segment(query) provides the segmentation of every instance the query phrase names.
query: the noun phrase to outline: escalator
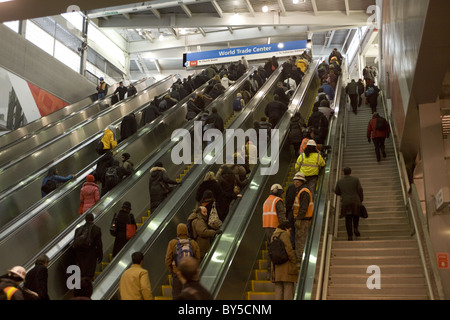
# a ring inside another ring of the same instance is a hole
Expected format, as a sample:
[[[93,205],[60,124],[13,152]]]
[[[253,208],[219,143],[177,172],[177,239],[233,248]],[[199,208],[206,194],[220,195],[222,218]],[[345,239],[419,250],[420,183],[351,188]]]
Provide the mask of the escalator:
[[[40,169],[7,190],[0,194],[0,208],[2,212],[0,219],[0,242],[5,236],[5,229],[15,230],[17,225],[22,225],[24,217],[28,217],[30,212],[38,212],[46,210],[47,206],[53,206],[62,200],[66,201],[66,210],[77,211],[77,204],[79,196],[75,196],[86,176],[95,170],[97,162],[101,158],[94,149],[103,134],[103,130],[99,132],[54,161],[48,166]],[[133,155],[133,162],[138,163],[159,146],[160,140],[156,139],[148,140],[152,130],[160,130],[160,134],[164,133],[166,135],[171,134],[164,129],[164,123],[158,124],[160,119],[165,119],[178,110],[186,107],[187,97],[153,122],[140,128],[135,135],[121,142],[113,151],[117,160],[121,160],[119,154],[126,151]],[[76,177],[45,197],[41,199],[40,189],[42,181],[50,167],[56,167],[60,170],[71,168],[76,175]],[[142,112],[149,104],[148,102],[135,111],[136,121],[140,123]],[[121,118],[111,124],[116,128],[120,128]],[[183,119],[176,118],[178,122],[170,120],[176,124],[183,124]],[[202,92],[203,87],[197,89],[194,93]],[[73,200],[63,200],[71,197]],[[146,141],[144,143],[138,141]]]
[[[96,216],[96,222],[102,229],[105,252],[104,256],[106,262],[108,254],[112,251],[113,239],[108,232],[110,223],[115,212],[119,210],[123,201],[130,201],[137,221],[146,216],[149,208],[148,183],[149,171],[156,161],[170,157],[170,148],[176,143],[171,141],[171,135],[173,130],[180,128],[192,129],[193,121],[186,121],[186,105],[180,108],[175,108],[153,123],[146,127],[141,137],[137,137],[130,142],[130,148],[126,147],[127,152],[138,157],[139,154],[145,154],[141,163],[135,163],[135,173],[106,194],[90,211]],[[30,242],[22,243],[23,250],[19,250],[11,257],[16,263],[31,266],[38,255],[45,253],[51,257],[51,264],[49,268],[49,287],[53,297],[63,297],[66,293],[65,281],[61,282],[65,270],[61,274],[61,269],[68,264],[73,264],[70,244],[75,228],[84,222],[83,217],[79,217],[75,210],[66,214],[62,214],[69,205],[77,209],[79,198],[79,189],[72,187],[67,188],[66,192],[72,193],[68,201],[58,201],[46,210],[40,212],[37,216],[27,223],[26,228],[22,227],[20,233],[16,232],[8,238],[9,246],[0,245],[0,250],[17,247],[17,239],[22,238],[28,233],[34,237]],[[220,113],[226,119],[230,117],[227,109],[220,106],[230,105],[253,70],[250,70],[221,96],[217,98],[207,106],[207,111],[216,106]],[[175,177],[182,173],[187,166],[173,166],[167,169],[169,175]],[[55,200],[64,195],[62,190],[54,194]],[[148,146],[157,145],[152,153],[148,154]],[[79,181],[79,188],[82,181]]]
[[[75,149],[78,149],[78,145],[90,139],[95,139],[100,140],[107,126],[121,119],[126,115],[140,108],[153,99],[154,96],[158,96],[169,90],[173,82],[177,80],[175,77],[168,77],[140,92],[129,100],[120,102],[96,115],[83,120],[62,134],[46,142],[31,149],[0,168],[0,192],[3,192],[15,184],[21,181],[31,174],[38,170],[53,164],[59,157],[63,157],[69,154],[72,158]],[[78,150],[77,157],[85,160],[98,158],[95,150],[96,142],[88,147]],[[60,172],[77,172],[80,168],[79,161],[68,161],[65,166],[61,163],[57,165]],[[79,154],[84,151],[84,155]],[[85,167],[83,163],[80,167]]]
[[[94,284],[94,293],[92,297],[94,300],[105,299],[117,299],[118,282],[122,273],[131,263],[131,252],[141,251],[145,254],[144,267],[150,269],[150,276],[153,290],[157,290],[166,283],[167,275],[167,269],[164,263],[164,259],[168,242],[176,236],[176,226],[181,222],[185,222],[195,206],[195,193],[198,186],[203,180],[205,175],[208,171],[217,171],[221,164],[209,163],[211,154],[200,155],[203,160],[203,164],[193,165],[187,165],[191,168],[186,172],[182,182],[158,208],[156,212],[151,214],[134,237],[130,240],[118,255],[109,264],[97,278]],[[254,96],[247,106],[235,117],[229,123],[228,129],[244,129],[253,128],[253,120],[260,119],[264,114],[264,109],[267,103],[272,100],[272,95],[278,81],[281,77],[281,68],[278,68]],[[230,106],[226,108],[222,107],[219,112],[227,112],[221,115],[223,119],[230,119],[233,114],[232,107],[233,95],[221,106]],[[163,163],[171,163],[170,152],[178,143],[178,138],[172,145],[168,147],[162,160]],[[212,146],[217,147],[215,157],[223,156],[224,145],[218,142]],[[167,169],[171,177],[170,170],[176,169],[177,165],[172,165]],[[105,229],[109,228],[110,220],[106,220]],[[112,239],[109,245],[112,249]],[[227,135],[228,139],[233,139]],[[187,167],[183,165],[181,169]]]
[[[96,100],[96,95],[88,97],[74,104],[67,106],[48,115],[40,118],[26,125],[0,137],[0,166],[4,167],[6,165],[23,154],[56,137],[63,134],[72,127],[77,125],[81,122],[100,113],[112,105],[111,99],[118,83],[109,88],[110,94],[101,100]],[[148,78],[137,81],[133,84],[136,88],[138,92],[140,92],[151,86],[155,82],[153,78]]]

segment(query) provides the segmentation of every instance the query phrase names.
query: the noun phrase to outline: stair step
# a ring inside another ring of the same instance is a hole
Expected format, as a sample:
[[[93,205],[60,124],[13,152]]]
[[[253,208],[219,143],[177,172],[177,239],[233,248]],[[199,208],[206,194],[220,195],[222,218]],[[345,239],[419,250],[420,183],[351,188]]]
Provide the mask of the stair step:
[[[356,295],[350,294],[342,294],[336,295],[337,294],[330,296],[327,297],[327,300],[344,300],[348,301],[355,300],[391,300],[389,301],[395,300],[399,300],[403,301],[408,300],[420,300],[420,301],[429,299],[428,296],[420,295],[413,296],[397,295],[375,296]]]
[[[405,285],[403,284],[412,285],[426,285],[426,281],[425,277],[421,274],[408,274],[404,275],[400,274],[393,275],[385,274],[381,273],[381,286],[388,285]],[[328,283],[331,285],[367,285],[367,282],[371,274],[361,275],[346,275],[340,274],[331,276]]]
[[[410,240],[394,241],[385,240],[369,241],[360,241],[356,242],[346,241],[333,241],[333,249],[344,249],[351,248],[355,250],[365,248],[369,249],[384,248],[388,249],[389,248],[395,248],[399,247],[403,248],[412,247],[417,247],[417,242],[414,238]]]
[[[398,264],[396,265],[377,265],[380,269],[382,275],[403,275],[423,274],[423,269],[421,264],[413,265]],[[371,265],[334,265],[330,267],[330,277],[340,274],[353,275],[367,275],[367,268]]]
[[[405,256],[397,257],[399,256],[394,257],[388,256],[369,256],[371,257],[363,256],[340,256],[332,257],[330,262],[330,266],[347,265],[355,265],[353,266],[362,265],[366,266],[375,265],[397,265],[400,263],[406,264],[410,264],[414,265],[415,264],[420,265],[421,261],[420,256],[416,255],[417,256]]]
[[[252,288],[251,292],[274,292],[275,290],[275,286],[273,282],[269,280],[252,280],[251,282]]]
[[[251,292],[247,292],[247,300],[275,300],[275,293],[273,292],[253,292],[249,291]]]
[[[330,296],[342,294],[346,294],[350,292],[355,295],[378,296],[394,296],[398,295],[407,296],[427,296],[427,289],[426,285],[389,285],[381,283],[381,289],[370,289],[365,285],[330,285],[328,288],[328,293]]]
[[[172,286],[170,285],[162,285],[161,288],[162,292],[162,296],[167,297],[172,297]]]
[[[363,248],[359,249],[351,248],[343,248],[341,249],[333,248],[332,257],[364,257],[371,256],[382,257],[380,256],[387,257],[397,257],[418,255],[419,253],[418,248],[412,247],[406,247],[404,248],[399,247],[395,248]]]

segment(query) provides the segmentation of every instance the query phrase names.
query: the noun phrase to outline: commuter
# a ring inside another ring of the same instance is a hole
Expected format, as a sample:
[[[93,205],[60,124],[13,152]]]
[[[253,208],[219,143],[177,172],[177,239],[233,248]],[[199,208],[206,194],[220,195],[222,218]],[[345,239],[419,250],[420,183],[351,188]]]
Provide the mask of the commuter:
[[[336,90],[337,83],[338,79],[338,77],[335,73],[334,68],[331,68],[328,74],[327,81],[329,85],[334,89],[332,90]]]
[[[233,81],[228,78],[227,74],[224,74],[220,81],[220,83],[225,89],[225,90],[229,88],[229,87],[235,83],[235,81]]]
[[[245,159],[245,166],[248,167],[249,172],[251,172],[253,168],[257,163],[258,157],[258,149],[254,142],[247,136],[246,138],[245,136],[245,144],[246,145],[242,146],[241,153]]]
[[[115,133],[115,129],[114,126],[110,125],[105,129],[104,134],[104,136],[103,134],[101,141],[103,145],[103,150],[102,154],[106,152],[107,150],[111,150],[117,147],[117,141]]]
[[[34,267],[26,273],[24,287],[36,293],[38,296],[35,300],[50,300],[48,293],[48,285],[47,287],[48,279],[48,269],[47,269],[49,262],[49,258],[47,255],[43,254],[36,259]]]
[[[299,199],[300,191],[304,189],[304,185],[306,181],[306,177],[301,173],[299,172],[295,174],[293,179],[294,183],[289,185],[286,192],[285,200],[286,212],[286,217],[293,227],[295,223],[295,218],[297,217],[299,209],[301,203],[300,198],[305,197],[302,194]],[[295,249],[295,227],[290,232],[291,243],[293,248]]]
[[[82,187],[80,191],[80,209],[79,213],[82,214],[86,212],[100,200],[99,188],[97,184],[95,182],[95,177],[92,175],[88,175],[86,178],[86,182],[84,182]]]
[[[363,79],[358,79],[357,86],[358,84],[358,106],[361,107],[363,100],[365,100],[363,96],[364,96],[365,88],[364,84],[362,80]]]
[[[217,204],[219,208],[218,211],[222,216],[219,216],[223,222],[224,221],[229,211],[232,202],[237,199],[242,197],[241,190],[241,186],[246,184],[241,181],[239,172],[242,169],[237,166],[235,171],[235,164],[223,164],[221,166],[216,174],[216,177],[222,190],[223,196],[218,198],[218,202]]]
[[[46,176],[44,177],[41,188],[41,196],[44,197],[54,190],[58,187],[58,184],[64,183],[68,181],[74,177],[73,173],[68,175],[69,176],[63,177],[65,176],[60,176],[57,168],[54,167],[49,169]]]
[[[135,95],[136,93],[137,95],[137,91],[133,84],[130,83],[127,89],[127,97],[130,97]]]
[[[188,76],[188,78],[183,78],[183,80],[182,84],[184,88],[187,93],[187,94],[191,94],[194,90],[194,89],[191,76]]]
[[[313,107],[313,111],[308,120],[307,126],[313,128],[318,134],[315,138],[316,142],[319,144],[323,144],[325,141],[328,134],[329,123],[324,113],[320,112],[318,107]]]
[[[119,291],[121,300],[153,300],[151,285],[148,273],[148,271],[142,267],[144,258],[143,252],[134,252],[131,257],[132,257],[132,265],[128,269],[124,271],[120,279],[119,286]]]
[[[198,243],[194,240],[189,238],[187,226],[183,223],[179,223],[177,226],[177,237],[169,241],[166,253],[165,260],[165,264],[169,271],[172,276],[172,298],[176,300],[182,289],[183,285],[178,275],[178,267],[182,259],[187,256],[192,257],[199,261],[200,259],[200,249]]]
[[[357,113],[358,102],[358,98],[360,95],[358,85],[353,78],[350,83],[346,86],[346,94],[349,96],[353,113],[356,115]]]
[[[297,267],[297,261],[290,239],[290,232],[292,229],[292,224],[286,221],[277,226],[271,238],[271,242],[275,238],[279,238],[282,242],[285,250],[289,259],[285,263],[279,264],[272,264],[271,280],[275,286],[275,300],[293,300],[294,296],[294,284],[297,282],[299,271]]]
[[[316,102],[315,102],[314,106],[320,106],[321,101],[325,100],[329,102],[330,99],[329,98],[327,94],[325,93],[323,88],[322,87],[318,89],[318,94],[316,98]]]
[[[242,111],[242,110],[245,106],[245,102],[243,98],[241,93],[237,93],[237,95],[233,102],[233,110],[235,115],[236,115]]]
[[[266,130],[267,136],[269,141],[271,137],[271,130],[273,127],[273,125],[268,121],[267,117],[261,117],[259,123],[259,128],[262,130]]]
[[[221,132],[225,131],[224,130],[224,122],[222,118],[218,113],[218,111],[216,107],[213,107],[211,110],[211,114],[207,117],[205,121],[205,125],[206,125],[210,124],[212,129],[213,128],[217,129]]]
[[[284,114],[287,110],[288,109],[286,104],[282,103],[279,99],[278,95],[274,95],[273,100],[274,98],[274,100],[268,103],[265,108],[265,114],[269,119],[270,124],[271,122],[272,128],[275,128],[278,123],[281,119]]]
[[[261,75],[259,73],[259,69],[257,70],[255,70],[252,77],[257,83],[257,89],[260,89],[263,85],[265,81]]]
[[[210,172],[207,172],[202,182],[199,186],[196,193],[196,197],[195,198],[198,205],[199,206],[203,198],[204,193],[209,190],[210,191],[211,191],[215,199],[219,199],[221,197],[222,191],[219,183],[216,178],[215,173],[212,171],[208,171]]]
[[[324,81],[323,82],[321,88],[323,88],[324,92],[328,96],[330,101],[334,100],[335,92],[333,88],[328,84],[326,80]]]
[[[306,177],[301,173],[297,173],[294,178],[295,187],[295,191],[299,190],[295,195],[292,205],[292,209],[289,215],[289,220],[293,222],[294,227],[293,234],[291,234],[291,241],[294,240],[294,244],[295,252],[299,266],[300,266],[308,232],[311,225],[313,213],[313,195],[306,183]],[[291,193],[288,200],[291,204]]]
[[[104,156],[99,159],[97,163],[95,174],[96,180],[100,182],[103,187],[105,184],[105,174],[107,170],[107,168],[112,166],[114,163],[114,158],[112,152],[109,150],[107,150],[104,155]]]
[[[340,65],[342,63],[343,57],[341,53],[339,52],[337,48],[334,48],[332,52],[330,53],[329,58],[329,63],[331,63],[333,57],[336,57]]]
[[[323,79],[324,76],[328,74],[329,70],[329,65],[325,62],[327,61],[324,61],[319,65],[318,70],[318,74],[320,79]]]
[[[189,121],[194,119],[194,118],[203,110],[198,107],[197,107],[195,103],[194,103],[196,98],[195,95],[191,95],[187,103],[187,108],[186,119]]]
[[[266,73],[266,78],[269,78],[276,69],[272,62],[272,59],[268,59],[264,65],[264,67],[263,67]]]
[[[208,227],[207,218],[208,211],[206,207],[200,206],[192,213],[191,213],[187,220],[191,225],[192,229],[192,233],[191,238],[197,242],[199,247],[200,253],[200,259],[203,259],[207,253],[211,245],[212,241],[216,234],[222,234],[223,232],[221,229],[215,230]]]
[[[16,266],[9,270],[8,269],[8,273],[0,277],[0,300],[25,300],[24,293],[22,289],[21,284],[25,279],[26,275],[26,270],[20,266]]]
[[[278,83],[277,81],[277,86],[273,93],[275,99],[275,95],[277,95],[279,101],[287,106],[290,102],[290,97],[287,93],[286,95],[287,89],[284,85],[283,82],[279,81]]]
[[[128,90],[126,86],[123,85],[123,81],[121,81],[120,80],[119,85],[116,89],[113,94],[115,95],[118,94],[119,101],[120,101],[124,100],[125,96],[126,93],[127,95]]]
[[[213,300],[213,298],[209,292],[200,284],[199,279],[199,275],[200,271],[199,267],[199,263],[197,259],[190,257],[184,257],[180,262],[177,273],[178,277],[183,284],[183,288],[181,292],[174,300]]]
[[[308,69],[309,65],[308,61],[302,57],[300,57],[296,62],[296,67],[300,69],[303,74],[305,74],[306,70]]]
[[[106,96],[108,89],[108,84],[105,82],[103,77],[100,77],[99,80],[100,80],[99,84],[98,84],[96,89],[98,93],[97,97],[99,101],[100,100],[102,99]]]
[[[92,300],[91,297],[93,292],[93,288],[92,279],[88,277],[81,277],[80,282],[80,288],[75,288],[73,291],[73,297],[69,300]]]
[[[240,60],[239,60],[236,66],[236,79],[238,79],[243,76],[246,72],[247,71],[247,67],[242,63],[242,59]]]
[[[270,189],[270,194],[263,204],[262,222],[262,226],[265,232],[267,242],[270,244],[272,236],[278,225],[287,221],[286,214],[286,209],[284,201],[281,197],[284,192],[283,187],[278,184],[273,184]],[[269,273],[270,275],[271,265],[270,256],[268,256],[268,265]]]
[[[257,93],[259,88],[259,84],[257,80],[255,78],[253,73],[249,78],[250,88],[250,93],[253,95]],[[257,72],[256,70],[255,72]]]
[[[295,165],[296,172],[300,172],[304,174],[307,180],[306,184],[309,189],[313,192],[315,192],[316,185],[320,169],[326,165],[325,161],[317,149],[317,145],[315,141],[311,139],[308,142],[304,152],[300,154]]]
[[[369,85],[368,88],[365,93],[367,101],[371,108],[373,114],[374,113],[377,111],[378,99],[378,98],[380,90],[376,85],[372,84],[373,85]]]
[[[297,85],[295,79],[292,78],[291,73],[289,73],[287,78],[283,82],[287,88],[288,96],[291,97],[294,93],[296,89]]]
[[[386,119],[382,117],[376,112],[373,115],[373,116],[368,125],[367,134],[368,142],[371,143],[371,139],[373,141],[375,148],[376,157],[378,162],[382,161],[381,160],[381,154],[385,159],[387,157],[385,149],[385,142],[386,138],[389,138],[391,132],[389,124]]]
[[[363,190],[359,179],[355,177],[351,176],[352,170],[347,166],[343,171],[345,176],[336,183],[335,194],[341,197],[341,211],[340,218],[345,217],[346,229],[349,241],[353,241],[353,234],[358,237],[361,235],[358,229],[360,216],[360,208],[361,204],[364,199]]]
[[[304,122],[303,118],[299,112],[296,112],[291,118],[290,122],[289,139],[290,144],[293,146],[296,157],[300,156],[300,148],[306,128],[305,122]]]
[[[244,64],[245,70],[246,71],[248,71],[250,67],[249,68],[249,64],[246,58],[244,57],[246,56],[242,56],[241,58],[243,66]]]
[[[130,137],[137,132],[137,124],[136,120],[135,115],[134,113],[130,113],[123,118],[121,122],[120,131],[120,137],[122,137],[118,140],[118,144],[119,143]]]
[[[157,106],[154,101],[152,101],[149,106],[144,109],[142,113],[141,120],[141,126],[143,126],[153,121],[163,113],[161,112],[160,112]]]
[[[177,185],[181,183],[175,181],[169,178],[166,170],[163,166],[162,162],[159,161],[155,163],[155,165],[150,171],[149,185],[150,203],[150,210],[152,213],[174,188],[169,185]]]
[[[224,93],[226,89],[221,85],[223,84],[218,83],[214,85],[212,89],[209,93],[209,98],[210,96],[213,101],[215,99]]]
[[[303,73],[302,70],[295,65],[293,65],[291,70],[290,72],[292,77],[295,81],[297,86],[301,84],[304,75],[304,71]]]
[[[374,80],[375,80],[374,76],[369,66],[366,66],[363,70],[363,74],[364,80],[366,84],[366,89],[374,84]]]
[[[116,227],[116,232],[114,244],[112,253],[112,257],[115,257],[126,244],[131,237],[134,233],[128,235],[128,226],[126,225],[131,225],[132,230],[136,230],[137,228],[134,215],[131,212],[131,204],[129,201],[125,201],[122,206],[118,213],[114,216],[114,223]]]
[[[170,94],[166,94],[163,99],[159,102],[158,107],[159,111],[162,113],[166,111],[178,103],[178,101],[172,97],[171,96]]]
[[[103,256],[103,247],[100,228],[94,224],[94,215],[90,212],[85,215],[85,224],[79,227],[75,231],[74,242],[73,246],[75,251],[77,263],[80,269],[81,276],[93,279],[94,275],[95,275],[96,265],[102,262]]]
[[[325,99],[324,99],[320,102],[320,106],[318,108],[319,112],[323,113],[325,116],[328,122],[329,122],[331,118],[334,114],[334,110],[331,109],[329,101]]]
[[[101,198],[102,197],[120,183],[125,173],[125,169],[120,167],[120,165],[119,161],[115,160],[114,160],[112,166],[108,167],[105,173],[104,184],[102,184],[101,194]]]
[[[120,167],[124,169],[123,170],[124,175],[121,177],[118,178],[121,180],[122,180],[132,174],[134,170],[134,165],[132,161],[130,159],[131,157],[129,153],[123,153],[121,158],[122,160],[121,164],[120,162]]]

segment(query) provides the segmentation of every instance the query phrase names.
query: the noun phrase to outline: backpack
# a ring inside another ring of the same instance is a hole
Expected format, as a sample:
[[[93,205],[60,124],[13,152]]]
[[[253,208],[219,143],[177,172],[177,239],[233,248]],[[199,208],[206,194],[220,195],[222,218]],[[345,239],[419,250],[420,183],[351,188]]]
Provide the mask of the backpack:
[[[75,232],[74,240],[72,245],[74,249],[85,249],[90,248],[92,239],[91,238],[91,232],[93,225],[94,224],[88,223],[90,224],[86,224],[78,228]]]
[[[190,239],[194,239],[195,240],[192,224],[192,222],[194,219],[190,220],[188,220],[186,224],[188,231],[188,236]]]
[[[105,175],[105,183],[110,186],[114,186],[118,184],[119,182],[119,176],[116,167],[112,166],[107,169]]]
[[[52,180],[50,179],[48,180],[47,180],[45,184],[41,187],[41,190],[47,194],[48,194],[53,191],[57,188],[57,184]]]
[[[182,258],[187,257],[194,257],[192,246],[190,242],[190,239],[183,239],[177,238],[177,242],[175,247],[174,258],[175,264],[177,267]]]
[[[376,130],[380,131],[384,131],[385,130],[387,126],[387,120],[381,117],[377,119],[376,124]]]
[[[239,97],[237,98],[233,101],[233,110],[236,111],[241,111],[242,109],[242,105],[241,100],[243,99]]]
[[[368,97],[375,93],[375,91],[374,87],[370,87],[365,93],[365,96]]]
[[[104,146],[102,141],[99,141],[96,148],[97,153],[99,153],[99,154],[103,152],[104,148]]]
[[[283,242],[280,238],[280,236],[275,236],[277,237],[273,237],[272,241],[269,243],[268,248],[269,253],[271,261],[276,265],[286,263],[289,259],[288,255],[287,253]]]

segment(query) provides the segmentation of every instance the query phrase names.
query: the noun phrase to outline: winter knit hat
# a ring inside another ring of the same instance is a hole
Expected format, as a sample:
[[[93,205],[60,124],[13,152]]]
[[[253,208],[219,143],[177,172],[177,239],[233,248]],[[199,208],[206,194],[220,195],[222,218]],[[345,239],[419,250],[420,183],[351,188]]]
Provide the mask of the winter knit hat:
[[[86,177],[86,181],[89,182],[94,182],[95,181],[95,177],[93,175],[89,175]]]

